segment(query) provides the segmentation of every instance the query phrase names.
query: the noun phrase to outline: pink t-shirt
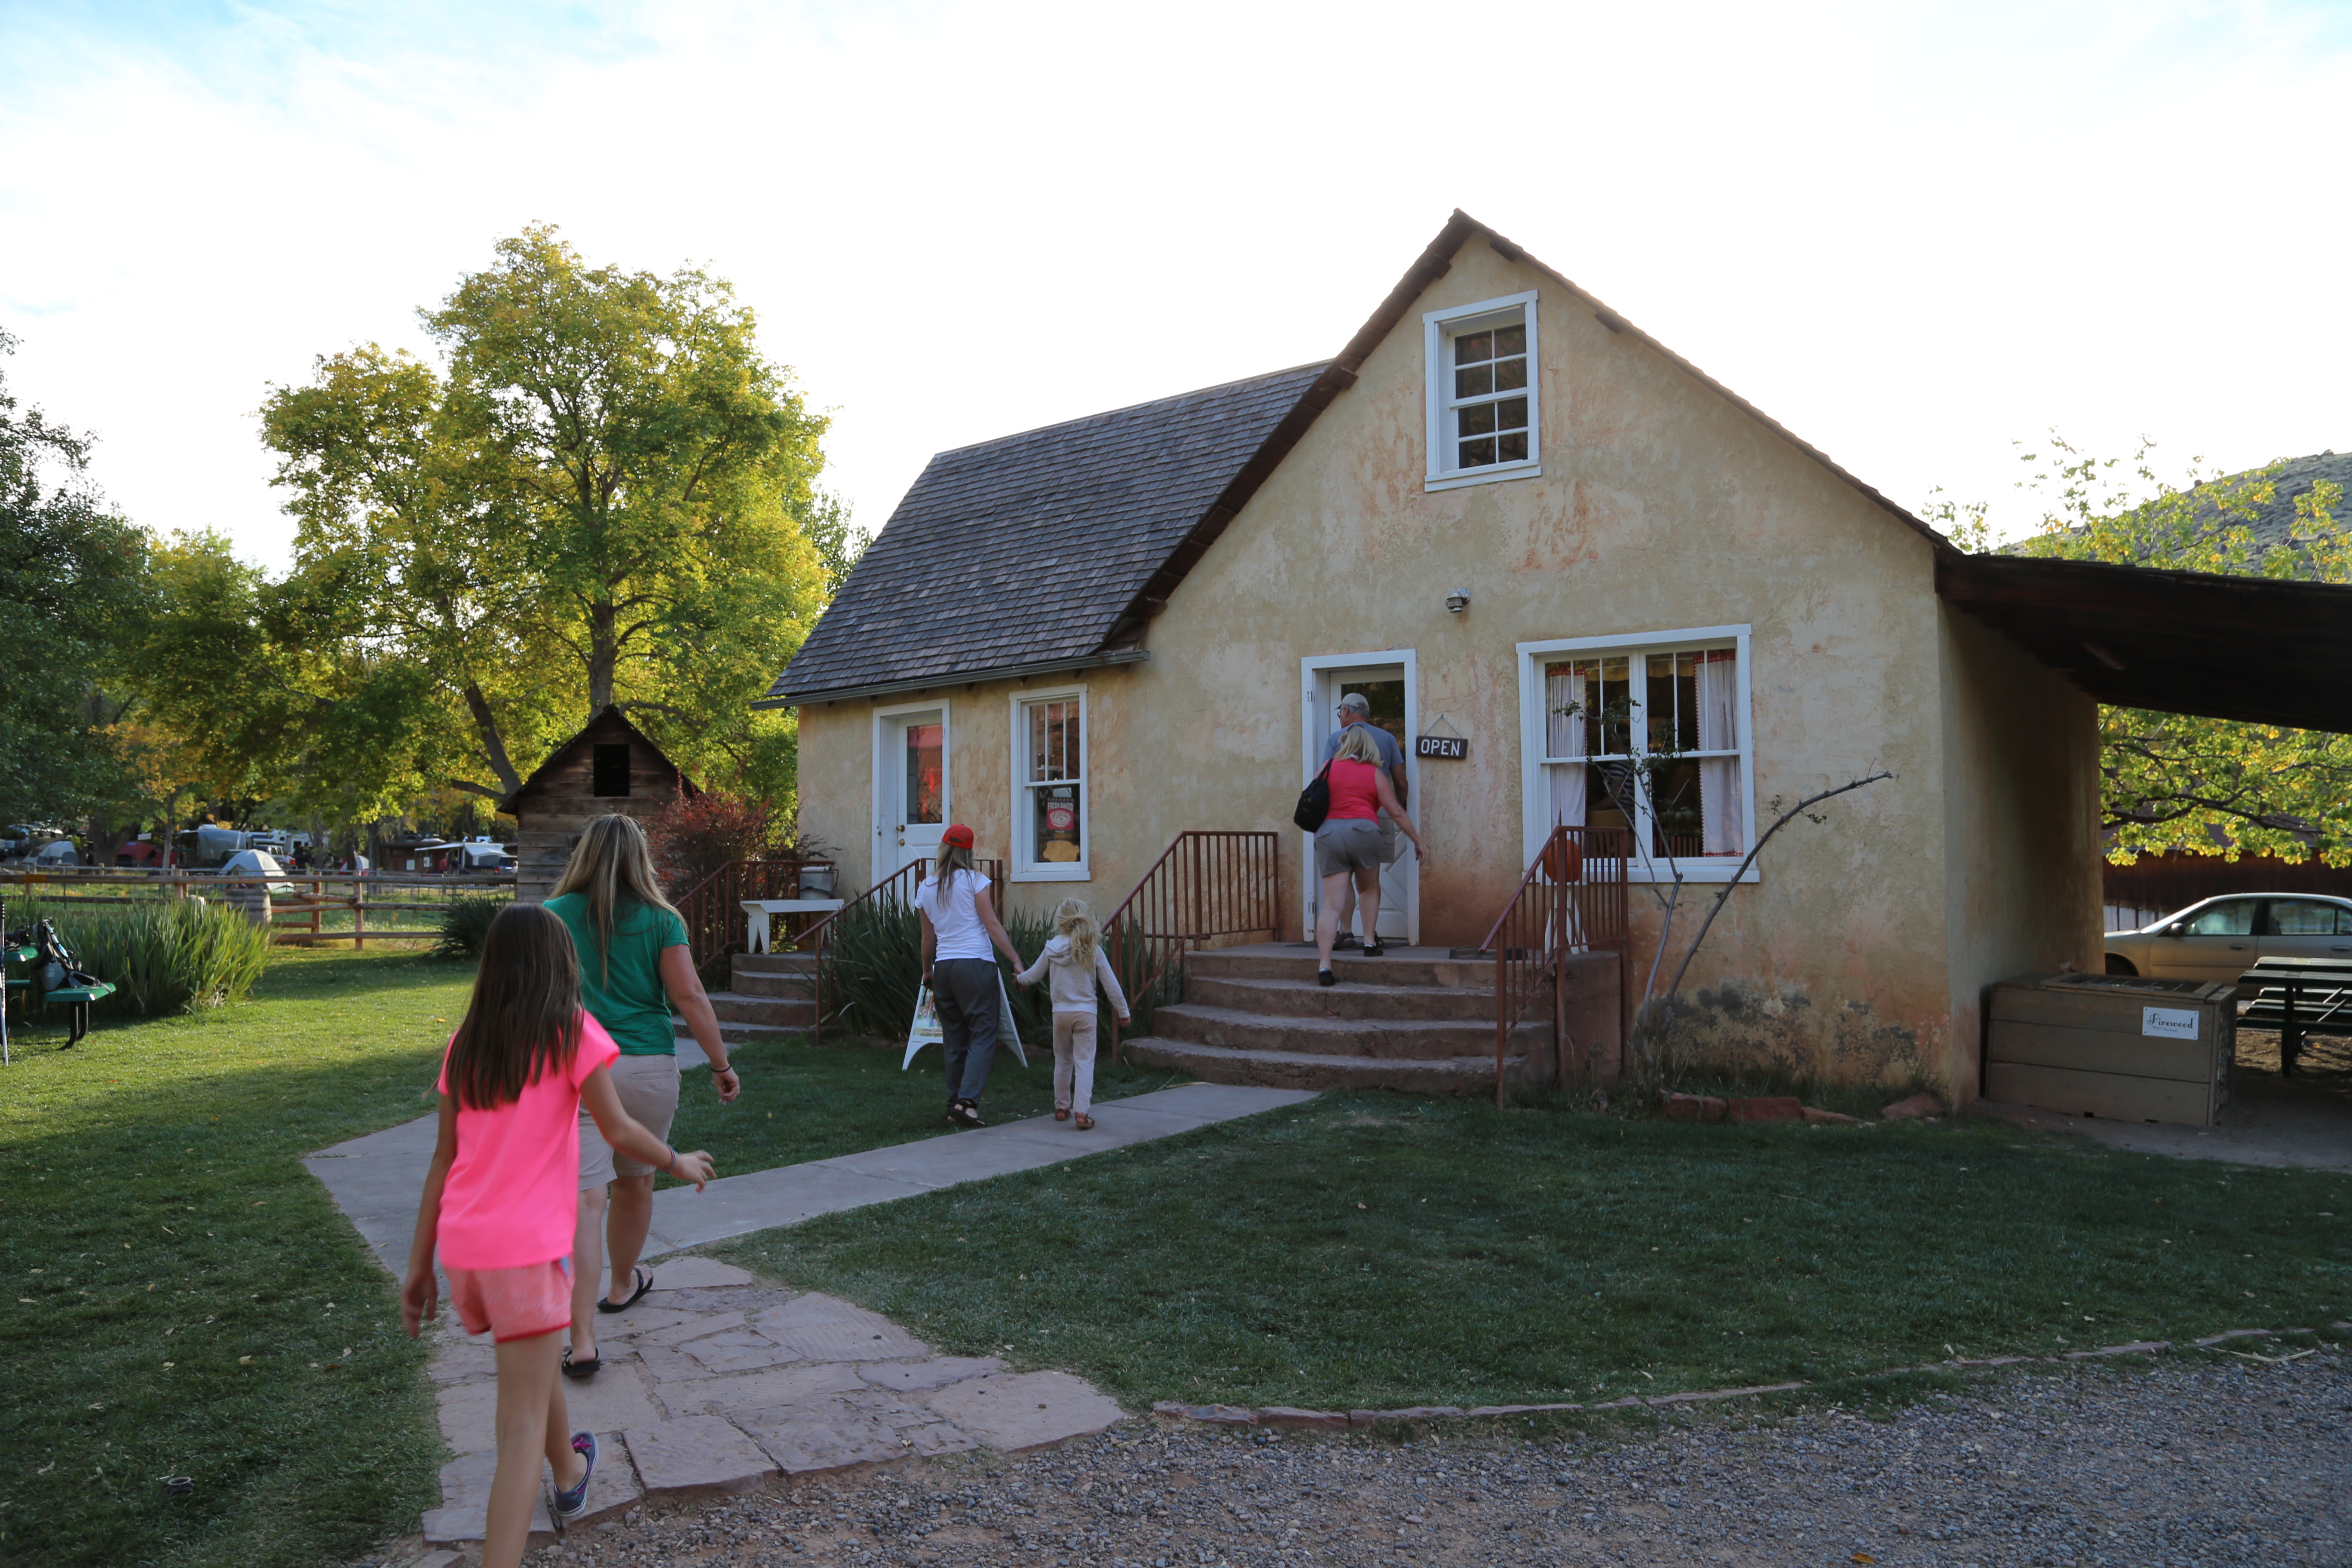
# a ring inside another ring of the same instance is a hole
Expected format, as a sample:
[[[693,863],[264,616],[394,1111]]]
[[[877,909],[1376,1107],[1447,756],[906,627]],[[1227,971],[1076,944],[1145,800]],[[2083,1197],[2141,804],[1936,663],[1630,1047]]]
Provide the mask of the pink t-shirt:
[[[457,1109],[457,1154],[445,1182],[436,1249],[444,1266],[468,1268],[523,1268],[565,1257],[572,1251],[578,1201],[580,1090],[587,1077],[619,1056],[617,1045],[593,1016],[582,1013],[582,1035],[568,1074],[541,1073],[525,1087],[518,1100],[492,1110]],[[446,1047],[438,1089],[448,1093]]]

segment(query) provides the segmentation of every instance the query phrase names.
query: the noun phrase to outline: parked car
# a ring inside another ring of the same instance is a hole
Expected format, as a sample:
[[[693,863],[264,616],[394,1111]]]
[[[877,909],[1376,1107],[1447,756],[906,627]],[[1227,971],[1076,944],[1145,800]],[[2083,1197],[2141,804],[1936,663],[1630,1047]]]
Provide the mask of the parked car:
[[[2200,981],[2235,980],[2262,957],[2352,959],[2352,900],[2311,894],[2234,894],[2208,899],[2136,931],[2109,932],[2105,938],[2107,973]]]
[[[237,851],[224,863],[217,873],[225,877],[273,879],[283,876],[284,868],[274,856],[264,850],[247,848]],[[290,896],[297,891],[291,881],[271,880],[265,885],[272,897]]]

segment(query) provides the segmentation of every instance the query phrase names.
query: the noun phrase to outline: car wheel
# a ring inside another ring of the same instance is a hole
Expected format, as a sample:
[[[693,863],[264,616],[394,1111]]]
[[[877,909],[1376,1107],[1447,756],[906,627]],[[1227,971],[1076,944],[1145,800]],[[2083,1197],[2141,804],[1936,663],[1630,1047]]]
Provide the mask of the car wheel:
[[[2128,960],[2117,954],[2107,953],[2105,962],[2105,973],[2111,975],[2137,976],[2138,971]]]

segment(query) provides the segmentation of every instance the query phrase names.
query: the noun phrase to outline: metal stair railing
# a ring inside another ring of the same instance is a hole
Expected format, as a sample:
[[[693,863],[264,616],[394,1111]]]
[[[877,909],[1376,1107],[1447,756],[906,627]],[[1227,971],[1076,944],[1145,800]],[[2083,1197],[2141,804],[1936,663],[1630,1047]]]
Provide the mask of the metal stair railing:
[[[789,946],[795,951],[808,950],[813,955],[812,993],[815,1004],[809,1043],[820,1045],[826,1013],[824,998],[825,949],[833,926],[855,911],[889,902],[911,906],[915,891],[929,874],[929,859],[924,858],[904,866],[790,940]],[[1004,896],[1004,867],[1002,859],[975,859],[973,868],[990,879],[990,900],[1002,922]],[[916,997],[910,993],[907,998],[910,1024]]]
[[[1184,953],[1222,939],[1263,934],[1270,942],[1279,933],[1279,837],[1276,832],[1256,830],[1187,830],[1180,833],[1101,928],[1106,950],[1136,1016],[1159,1005],[1167,987],[1181,985]],[[1112,1056],[1118,1060],[1123,1043],[1113,1020]]]
[[[1510,1036],[1548,984],[1552,999],[1554,1085],[1566,1082],[1569,1039],[1566,1025],[1565,959],[1572,952],[1612,949],[1618,953],[1621,1015],[1629,1005],[1630,929],[1627,893],[1627,858],[1632,845],[1626,829],[1555,826],[1494,922],[1481,948],[1493,952],[1496,966],[1496,1096],[1498,1109],[1506,1103],[1506,1060]],[[1621,1039],[1631,1023],[1621,1021]]]

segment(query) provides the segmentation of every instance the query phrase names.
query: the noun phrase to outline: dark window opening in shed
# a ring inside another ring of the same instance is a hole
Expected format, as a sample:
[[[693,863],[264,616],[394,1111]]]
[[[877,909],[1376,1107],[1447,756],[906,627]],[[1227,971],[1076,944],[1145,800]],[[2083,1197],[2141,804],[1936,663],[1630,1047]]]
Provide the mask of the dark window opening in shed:
[[[592,794],[595,796],[625,796],[630,795],[630,745],[625,743],[597,743],[593,748],[592,770]]]

